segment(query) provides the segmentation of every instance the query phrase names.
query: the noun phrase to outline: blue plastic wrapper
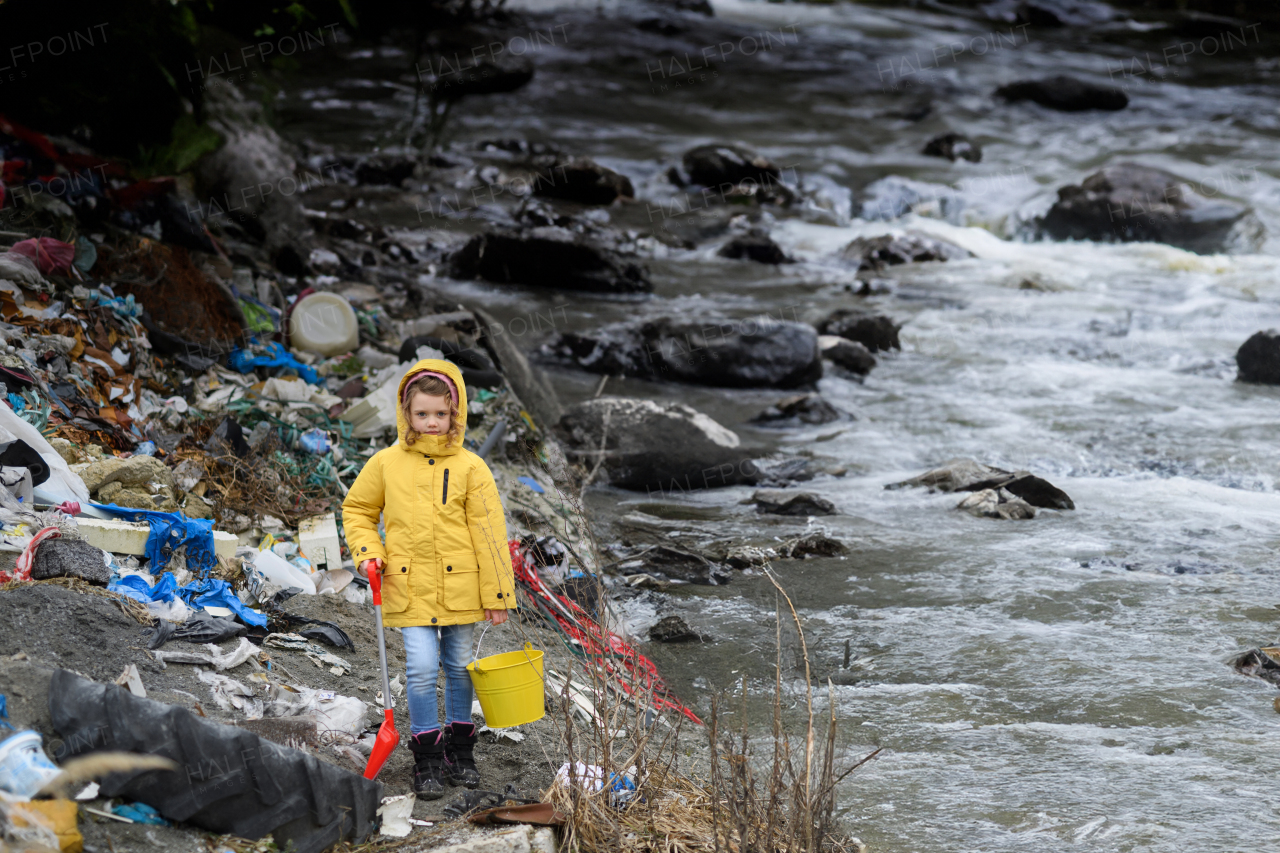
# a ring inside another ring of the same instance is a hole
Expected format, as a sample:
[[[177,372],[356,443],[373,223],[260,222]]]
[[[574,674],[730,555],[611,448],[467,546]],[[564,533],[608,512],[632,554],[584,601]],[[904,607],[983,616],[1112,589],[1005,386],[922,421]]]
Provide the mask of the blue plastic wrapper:
[[[193,609],[201,610],[208,606],[224,607],[230,609],[245,624],[257,627],[266,627],[268,616],[245,605],[233,591],[227,582],[219,579],[206,579],[194,580],[179,588],[172,572],[164,572],[154,586],[149,586],[141,576],[129,575],[113,581],[106,588],[144,603],[152,601],[170,602],[177,596]]]
[[[318,384],[320,377],[315,369],[299,361],[285,350],[280,343],[272,341],[262,347],[263,352],[255,355],[247,350],[239,348],[234,349],[228,358],[228,367],[242,373],[249,373],[256,367],[277,368],[289,368],[295,370],[300,377],[310,384]]]
[[[156,443],[149,441],[145,441],[138,444],[133,451],[133,456],[155,456],[157,449]]]
[[[206,574],[216,568],[217,562],[214,550],[213,523],[212,519],[190,519],[179,513],[168,513],[120,507],[113,504],[107,505],[93,503],[94,508],[106,510],[130,521],[146,521],[150,528],[145,554],[150,561],[150,566],[153,573],[167,567],[172,551],[186,544],[187,567],[200,574]]]
[[[322,429],[314,429],[301,434],[298,439],[298,443],[301,448],[314,455],[322,455],[329,452],[331,447],[327,434]]]
[[[170,825],[153,807],[139,802],[116,805],[112,810],[113,814],[130,819],[135,823],[160,826],[166,826]]]
[[[5,694],[0,694],[0,726],[6,729],[13,730],[13,727],[7,722],[7,702]]]

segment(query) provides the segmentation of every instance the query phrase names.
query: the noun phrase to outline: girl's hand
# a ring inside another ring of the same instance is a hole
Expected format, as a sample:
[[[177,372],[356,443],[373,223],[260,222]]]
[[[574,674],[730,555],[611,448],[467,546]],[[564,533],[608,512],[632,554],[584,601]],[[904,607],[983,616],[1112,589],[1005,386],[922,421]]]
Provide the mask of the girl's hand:
[[[368,579],[368,569],[371,567],[377,570],[381,570],[382,562],[379,558],[375,558],[362,561],[357,568],[357,574],[364,578]]]
[[[485,609],[485,619],[495,625],[499,625],[505,623],[508,618],[508,611],[505,609],[497,609],[495,610]]]

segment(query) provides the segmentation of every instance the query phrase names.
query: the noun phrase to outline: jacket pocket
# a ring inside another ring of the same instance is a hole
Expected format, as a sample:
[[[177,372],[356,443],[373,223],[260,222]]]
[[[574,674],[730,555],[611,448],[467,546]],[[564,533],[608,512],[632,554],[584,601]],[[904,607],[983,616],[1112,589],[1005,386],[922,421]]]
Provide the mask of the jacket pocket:
[[[472,611],[481,609],[481,597],[479,581],[479,565],[473,553],[460,555],[445,555],[440,558],[440,602],[446,611]]]
[[[409,560],[401,556],[389,556],[386,561],[382,578],[382,586],[383,612],[388,614],[404,612],[410,604],[409,585],[409,578],[412,571]]]

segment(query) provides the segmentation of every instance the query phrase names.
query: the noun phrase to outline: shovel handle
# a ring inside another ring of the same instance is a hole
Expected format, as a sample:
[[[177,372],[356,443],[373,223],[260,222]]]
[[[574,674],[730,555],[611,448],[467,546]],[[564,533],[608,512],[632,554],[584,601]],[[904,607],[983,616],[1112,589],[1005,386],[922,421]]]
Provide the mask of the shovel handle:
[[[372,570],[368,572],[368,578],[372,596],[373,604],[380,607],[382,605],[381,584],[381,577],[380,566],[375,566]]]

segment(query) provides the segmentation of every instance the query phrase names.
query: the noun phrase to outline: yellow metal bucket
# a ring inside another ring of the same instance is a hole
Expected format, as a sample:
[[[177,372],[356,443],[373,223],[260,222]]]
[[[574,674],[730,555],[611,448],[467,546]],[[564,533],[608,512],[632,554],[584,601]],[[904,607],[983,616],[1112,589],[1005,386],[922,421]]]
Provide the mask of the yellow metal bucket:
[[[492,728],[507,728],[525,724],[541,719],[545,715],[544,696],[543,651],[535,649],[527,642],[522,650],[494,655],[476,660],[467,666],[476,694],[484,714],[486,725]]]

